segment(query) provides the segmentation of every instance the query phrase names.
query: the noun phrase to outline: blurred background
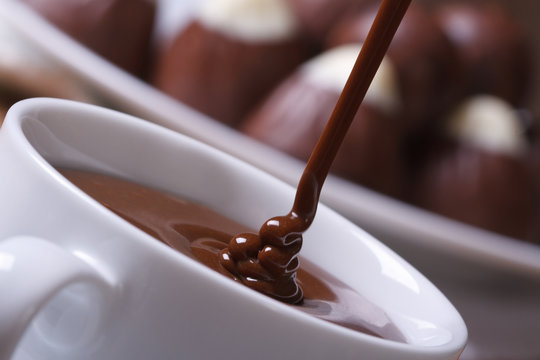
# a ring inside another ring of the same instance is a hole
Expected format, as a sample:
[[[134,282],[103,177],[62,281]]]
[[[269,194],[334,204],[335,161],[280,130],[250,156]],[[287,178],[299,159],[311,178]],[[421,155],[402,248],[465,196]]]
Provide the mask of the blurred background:
[[[461,359],[470,360],[540,360],[540,61],[540,3],[536,0],[488,0],[484,1],[415,0],[386,56],[390,65],[362,106],[333,169],[339,187],[362,195],[389,210],[385,216],[399,218],[401,214],[414,214],[415,228],[363,219],[366,214],[329,196],[330,204],[396,250],[437,284],[463,314],[470,331],[470,343]],[[344,84],[341,74],[352,65],[340,49],[363,42],[380,1],[374,0],[204,0],[94,0],[79,2],[64,0],[6,0],[0,3],[0,124],[8,107],[18,100],[38,96],[59,97],[111,107],[184,132],[231,151],[238,139],[264,153],[269,146],[284,163],[292,159],[297,171],[281,177],[294,178],[316,142]],[[473,255],[465,247],[468,235],[481,239]],[[509,255],[504,262],[492,249]],[[197,118],[196,124],[188,124],[187,116]],[[423,237],[426,242],[417,244],[415,237]],[[152,111],[152,99],[160,110]],[[185,112],[179,104],[197,112]]]

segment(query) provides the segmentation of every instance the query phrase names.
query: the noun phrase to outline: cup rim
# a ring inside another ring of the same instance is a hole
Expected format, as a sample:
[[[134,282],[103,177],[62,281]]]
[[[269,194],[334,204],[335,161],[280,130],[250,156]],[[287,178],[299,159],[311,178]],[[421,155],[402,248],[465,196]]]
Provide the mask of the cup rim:
[[[8,112],[3,126],[17,136],[20,143],[26,150],[33,151],[35,160],[52,171],[56,172],[55,168],[37,151],[23,132],[22,125],[25,117],[33,116],[38,118],[40,109],[45,108],[90,113],[100,116],[104,116],[131,122],[136,121],[137,125],[163,133],[171,134],[186,141],[211,151],[215,151],[237,163],[241,163],[250,168],[254,167],[221,151],[187,136],[123,113],[94,105],[67,100],[47,98],[33,98],[20,101],[11,107]],[[239,291],[247,296],[255,296],[258,301],[262,301],[269,306],[276,306],[291,315],[304,317],[304,321],[319,323],[331,326],[333,332],[337,331],[343,335],[352,336],[358,341],[376,342],[382,341],[386,345],[405,351],[414,351],[425,354],[432,352],[457,353],[464,347],[467,336],[467,331],[463,320],[449,301],[448,303],[456,313],[456,333],[452,333],[452,339],[446,343],[432,347],[412,344],[395,342],[377,338],[354,331],[313,317],[244,287],[234,282],[229,284],[237,289],[233,291]],[[131,228],[147,239],[146,243],[155,248],[161,248],[161,251],[175,257],[183,255],[174,251],[169,251],[164,247],[157,246],[158,244],[151,236],[133,227],[126,222],[118,218],[116,222],[123,225],[124,229]],[[191,265],[198,270],[202,270],[221,283],[222,276],[194,260]],[[321,208],[331,212],[354,228],[360,228],[343,218],[323,204],[320,204]],[[257,169],[263,176],[270,177],[281,183],[286,187],[293,188],[267,173]],[[92,199],[65,178],[66,183],[76,188],[80,195]],[[424,276],[418,272],[416,276]],[[378,244],[378,240],[371,238]],[[393,256],[400,256],[392,252]],[[430,281],[426,279],[428,283],[432,285]],[[438,291],[434,285],[434,290]]]

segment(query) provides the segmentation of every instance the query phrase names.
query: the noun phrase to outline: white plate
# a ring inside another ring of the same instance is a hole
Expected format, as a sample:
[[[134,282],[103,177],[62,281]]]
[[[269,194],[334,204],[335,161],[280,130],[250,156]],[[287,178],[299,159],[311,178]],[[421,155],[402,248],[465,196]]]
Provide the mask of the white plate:
[[[322,195],[323,201],[392,247],[435,281],[465,315],[470,327],[472,344],[462,358],[488,359],[490,354],[498,352],[502,359],[507,351],[509,358],[531,359],[540,357],[540,344],[520,329],[540,333],[540,247],[473,227],[436,215],[374,192],[356,184],[331,176],[325,185]],[[98,91],[109,103],[122,110],[201,140],[249,162],[294,185],[298,180],[303,168],[303,163],[257,142],[185,106],[116,67],[70,39],[15,0],[3,0],[0,6],[0,21],[8,22],[29,41],[55,59],[81,80]],[[195,4],[200,4],[200,0],[157,0],[160,7],[156,32],[161,40],[184,24]],[[493,283],[503,286],[514,286],[511,294],[493,291]],[[519,313],[507,311],[505,316],[498,315],[488,319],[490,312],[504,312],[509,306],[513,309],[519,307]],[[480,305],[486,314],[477,310]]]

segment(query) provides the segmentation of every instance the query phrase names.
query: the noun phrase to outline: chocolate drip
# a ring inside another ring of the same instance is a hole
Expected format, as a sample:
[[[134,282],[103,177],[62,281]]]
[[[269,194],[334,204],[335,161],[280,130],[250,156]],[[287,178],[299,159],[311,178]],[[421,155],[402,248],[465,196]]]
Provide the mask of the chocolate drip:
[[[314,149],[299,182],[293,207],[287,215],[271,218],[261,227],[258,234],[245,233],[235,236],[220,254],[220,260],[223,266],[242,281],[247,286],[280,300],[290,303],[300,303],[303,298],[303,292],[296,281],[296,272],[298,268],[298,255],[302,242],[302,234],[311,224],[315,216],[321,190],[335,156],[384,56],[393,37],[409,5],[412,0],[384,0],[380,8],[343,91],[320,139]]]

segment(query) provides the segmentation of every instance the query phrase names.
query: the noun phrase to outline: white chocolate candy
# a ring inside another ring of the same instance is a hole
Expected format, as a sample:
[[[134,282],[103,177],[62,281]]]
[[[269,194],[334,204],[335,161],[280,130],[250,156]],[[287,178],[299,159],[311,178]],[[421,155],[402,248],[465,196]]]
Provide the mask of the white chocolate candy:
[[[234,38],[241,39],[248,42],[263,41],[277,41],[290,38],[296,33],[298,26],[296,18],[285,0],[210,0],[202,4],[200,11],[198,15],[200,21],[209,28]]]
[[[447,126],[447,131],[450,136],[458,140],[481,148],[488,151],[503,153],[513,156],[519,156],[526,150],[527,142],[524,136],[523,131],[516,113],[510,105],[504,101],[496,97],[487,95],[480,95],[472,98],[463,103],[450,117]]]
[[[361,44],[350,44],[337,47],[327,51],[304,64],[302,69],[308,81],[312,81],[316,85],[334,90],[340,93],[343,89],[361,49]],[[398,87],[396,71],[393,65],[389,59],[384,58],[364,98],[364,102],[371,104],[381,109],[386,113],[391,114],[398,110],[401,102]]]

